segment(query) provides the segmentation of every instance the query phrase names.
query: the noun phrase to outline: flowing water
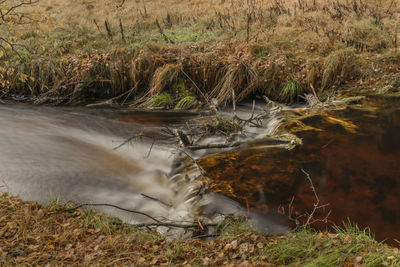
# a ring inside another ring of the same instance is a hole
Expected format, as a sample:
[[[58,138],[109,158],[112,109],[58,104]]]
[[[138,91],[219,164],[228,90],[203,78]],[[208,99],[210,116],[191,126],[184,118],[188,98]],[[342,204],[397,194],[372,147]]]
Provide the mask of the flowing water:
[[[170,170],[173,160],[168,142],[162,134],[161,129],[165,123],[172,124],[176,122],[176,118],[166,115],[158,117],[158,121],[152,122],[147,113],[138,112],[131,114],[109,110],[89,110],[20,106],[0,106],[0,176],[3,190],[19,195],[24,199],[38,201],[45,204],[59,197],[61,202],[70,201],[77,203],[103,203],[116,205],[128,209],[144,212],[151,216],[164,217],[168,220],[184,221],[192,218],[192,206],[186,203],[194,185],[188,184],[178,186],[170,181],[166,175]],[[155,146],[149,151],[150,144],[138,141],[133,145],[125,145],[115,149],[126,139],[138,133],[160,140],[165,144],[163,147]],[[124,212],[110,208],[102,208],[105,212],[118,216],[129,222],[148,222],[149,218]],[[151,200],[150,196],[161,201]]]
[[[311,211],[316,198],[302,169],[310,175],[320,200],[320,205],[330,204],[316,211],[315,219],[323,219],[331,209],[328,225],[339,224],[348,218],[362,227],[369,226],[380,240],[390,238],[400,239],[400,232],[397,227],[400,217],[400,114],[399,103],[379,98],[368,98],[368,108],[355,105],[343,109],[310,113],[299,110],[285,110],[267,119],[264,124],[266,128],[255,131],[255,137],[278,132],[291,132],[303,139],[303,145],[291,150],[268,146],[261,141],[226,151],[209,150],[197,156],[209,179],[211,192],[200,195],[204,182],[193,173],[176,172],[174,159],[176,155],[174,140],[169,138],[162,129],[192,122],[199,115],[185,112],[149,112],[71,108],[59,108],[4,105],[0,106],[0,189],[19,195],[24,199],[47,203],[57,197],[62,201],[72,201],[76,203],[105,203],[143,212],[164,221],[192,222],[200,210],[214,221],[218,214],[248,215],[257,229],[275,233],[284,232],[291,223],[287,218],[289,207],[291,211],[291,217],[306,220],[301,215]],[[147,217],[103,206],[102,211],[122,218],[129,223],[153,222]],[[135,139],[134,143],[120,146],[123,141],[134,135],[145,137]],[[315,222],[314,227],[326,227],[325,223]]]
[[[94,204],[110,204],[126,209],[144,213],[163,222],[191,223],[199,211],[208,211],[205,221],[214,222],[221,219],[220,213],[238,214],[247,214],[243,208],[235,202],[224,196],[211,193],[204,196],[200,193],[204,186],[204,182],[198,176],[188,180],[184,173],[172,172],[176,150],[175,138],[171,139],[164,131],[166,126],[173,127],[182,125],[199,115],[186,112],[151,112],[42,107],[1,105],[0,113],[0,190],[19,196],[26,200],[31,200],[46,204],[56,199],[62,203],[70,201],[79,204],[83,203]],[[117,216],[130,223],[154,223],[153,218],[109,207],[96,206],[97,209],[113,216]],[[259,230],[275,233],[285,232],[288,228],[274,223],[270,218],[251,212],[250,219],[256,222]],[[138,136],[133,142],[120,146],[131,136]],[[181,234],[172,230],[171,235]]]

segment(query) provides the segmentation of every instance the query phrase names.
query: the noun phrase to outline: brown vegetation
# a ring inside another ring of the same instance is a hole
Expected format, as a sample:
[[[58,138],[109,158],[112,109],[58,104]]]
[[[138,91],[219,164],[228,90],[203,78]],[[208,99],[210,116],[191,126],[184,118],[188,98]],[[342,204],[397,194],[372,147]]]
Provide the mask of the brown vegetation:
[[[28,95],[35,96],[36,103],[68,103],[85,102],[101,98],[112,98],[119,103],[150,103],[148,99],[160,93],[171,91],[182,80],[188,95],[196,95],[204,104],[215,98],[220,106],[229,103],[233,89],[239,101],[251,96],[265,95],[272,99],[290,103],[299,97],[282,97],[281,89],[296,88],[286,85],[294,81],[302,87],[301,94],[314,89],[318,92],[349,87],[371,89],[390,84],[399,69],[395,64],[387,64],[386,58],[398,59],[398,24],[400,12],[397,1],[316,1],[223,1],[216,3],[212,1],[131,1],[127,2],[107,1],[98,2],[60,1],[56,3],[48,0],[32,6],[23,7],[20,12],[45,15],[28,28],[17,25],[10,28],[0,24],[0,31],[22,45],[18,55],[5,47],[0,57],[0,84],[3,97],[14,95]]]

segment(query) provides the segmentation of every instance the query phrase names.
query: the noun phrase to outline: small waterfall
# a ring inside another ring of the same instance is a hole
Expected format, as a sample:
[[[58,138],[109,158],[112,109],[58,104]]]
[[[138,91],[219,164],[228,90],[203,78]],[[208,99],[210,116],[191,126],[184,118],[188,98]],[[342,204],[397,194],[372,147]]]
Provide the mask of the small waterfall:
[[[105,124],[99,117],[56,109],[32,109],[0,106],[0,177],[3,191],[7,191],[26,200],[31,200],[46,204],[57,198],[62,202],[71,201],[75,203],[103,203],[115,205],[123,208],[142,212],[163,221],[173,221],[184,222],[193,220],[193,208],[188,198],[197,188],[196,182],[188,183],[177,182],[179,179],[169,180],[166,174],[170,172],[173,160],[172,147],[164,146],[155,146],[149,151],[150,144],[138,142],[133,145],[126,145],[113,149],[136,130],[122,123]],[[155,222],[147,217],[108,207],[98,208],[105,213],[123,218],[126,222],[133,223]]]

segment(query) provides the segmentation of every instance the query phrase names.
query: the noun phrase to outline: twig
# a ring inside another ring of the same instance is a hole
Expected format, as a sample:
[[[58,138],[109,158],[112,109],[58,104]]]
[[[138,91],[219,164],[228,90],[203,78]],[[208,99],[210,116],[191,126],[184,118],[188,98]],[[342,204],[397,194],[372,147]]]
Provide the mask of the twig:
[[[309,213],[306,223],[302,226],[305,227],[316,221],[318,220],[313,220],[313,217],[316,211],[329,205],[330,204],[320,205],[319,206],[320,200],[316,192],[316,190],[313,184],[312,180],[310,176],[307,172],[302,169],[300,170],[306,175],[307,179],[309,182],[315,198],[316,200],[315,204],[314,202],[314,207],[310,214]],[[329,211],[327,215],[322,221],[326,221],[328,216],[330,215],[331,211]]]
[[[154,217],[143,212],[132,210],[127,209],[110,204],[81,204],[72,208],[59,210],[58,212],[69,212],[74,211],[85,206],[102,206],[111,207],[125,211],[145,216],[155,221],[157,223],[154,223],[132,224],[133,226],[140,227],[147,227],[145,228],[153,227],[157,227],[164,226],[168,227],[185,228],[183,229],[192,228],[199,228],[199,224],[183,224],[167,222],[163,222],[155,218]],[[202,224],[203,227],[211,227],[218,226],[217,224]],[[146,196],[147,197],[156,200],[156,199]]]
[[[236,143],[226,144],[215,144],[197,145],[192,145],[184,147],[187,149],[194,150],[212,149],[213,148],[228,148],[240,146],[241,143],[239,142],[234,142]]]
[[[197,85],[191,78],[183,69],[183,67],[180,68],[180,69],[183,74],[190,80],[196,89],[196,90],[203,99],[209,106],[210,104],[210,103],[208,99],[203,93]]]
[[[241,127],[245,127],[248,124],[250,124],[256,127],[262,127],[262,125],[260,123],[254,122],[255,110],[255,100],[253,100],[252,107],[251,115],[249,119],[243,119],[238,116],[236,110],[236,98],[234,90],[232,90],[232,96],[233,114],[233,118],[241,123]]]
[[[323,221],[321,222],[327,223],[329,217],[331,213],[331,209],[323,219],[314,219],[315,212],[320,209],[324,208],[330,204],[319,205],[320,201],[315,188],[311,179],[310,175],[302,169],[300,170],[305,174],[313,192],[316,201],[313,206],[313,209],[310,214],[306,213],[302,214],[296,217],[293,217],[294,205],[293,206],[294,198],[293,196],[288,206],[288,210],[286,214],[285,207],[283,206],[279,206],[278,208],[278,212],[283,215],[287,216],[288,219],[296,224],[296,230],[299,226],[304,228],[309,226],[318,221]],[[300,219],[306,217],[307,215],[307,219],[306,222],[302,225],[300,225]]]
[[[328,147],[335,139],[336,138],[332,138],[332,139],[327,142],[329,143],[327,143],[320,148],[323,149],[324,149]]]
[[[97,19],[93,19],[93,21],[97,28],[100,34],[102,34],[101,30],[96,20]]]
[[[183,224],[171,223],[167,223],[159,222],[161,223],[157,223],[139,224],[133,224],[133,226],[140,227],[157,227],[164,226],[168,227],[185,228],[183,229],[192,228],[199,228],[199,225],[197,224]],[[203,226],[210,227],[219,226],[216,224],[203,224]]]
[[[146,154],[146,158],[149,158],[153,147],[155,142],[154,138],[153,141],[151,145],[147,155]]]
[[[120,31],[122,40],[125,40],[124,29],[123,28],[122,21],[120,18],[119,23]]]
[[[143,212],[132,210],[127,209],[111,204],[89,204],[83,203],[85,204],[81,204],[72,208],[60,210],[60,212],[69,212],[74,211],[82,207],[89,206],[102,206],[111,207],[124,211],[137,214],[142,215],[151,219],[158,223],[162,223],[162,222],[155,218]]]
[[[6,11],[4,13],[4,10],[0,10],[0,19],[4,21],[8,21],[6,20],[6,16],[11,14],[14,10],[24,5],[31,5],[39,2],[39,0],[31,0],[24,2],[20,2],[20,3],[15,5],[11,7]]]
[[[247,21],[247,27],[246,31],[247,35],[246,37],[246,41],[248,44],[250,37],[250,32],[251,18],[251,14],[246,15],[248,16]]]
[[[122,103],[122,105],[124,105],[126,101],[134,90],[137,88],[138,82],[133,88],[132,87],[130,91],[127,92],[129,92],[128,95],[127,95]]]
[[[159,199],[149,196],[145,194],[141,193],[142,196],[158,202],[159,202],[164,205],[168,207],[172,207],[172,205],[164,202]]]
[[[202,168],[196,160],[183,149],[178,148],[178,150],[184,153],[185,154],[195,163],[197,167],[200,171],[203,176],[206,175],[206,171]]]
[[[164,32],[158,21],[158,19],[156,19],[156,23],[155,21],[157,27],[158,27],[160,34],[163,36],[164,40],[168,43],[175,44],[175,42],[168,37]]]
[[[107,20],[105,20],[105,26],[107,33],[107,34],[111,41],[112,41],[113,38],[111,29]]]
[[[138,133],[140,134],[135,135],[131,137],[130,137],[124,141],[119,145],[113,148],[113,150],[116,150],[121,147],[130,142],[136,139],[136,138],[140,138],[144,137],[144,134],[142,133]]]
[[[390,4],[385,13],[389,14],[392,7],[394,3],[394,0],[392,0]]]
[[[236,98],[234,89],[232,89],[232,99],[233,111],[234,117],[237,117],[236,108]]]
[[[124,4],[126,0],[122,0],[120,4],[116,6],[118,7],[116,8],[120,8],[123,7]]]

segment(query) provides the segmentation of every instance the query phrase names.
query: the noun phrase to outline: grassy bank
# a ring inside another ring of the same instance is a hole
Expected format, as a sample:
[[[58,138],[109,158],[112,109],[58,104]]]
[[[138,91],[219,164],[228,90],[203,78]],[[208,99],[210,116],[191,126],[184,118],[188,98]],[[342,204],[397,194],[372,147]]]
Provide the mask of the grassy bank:
[[[347,226],[344,230],[338,229],[336,233],[321,233],[305,230],[294,232],[286,236],[270,237],[253,232],[246,224],[228,219],[221,227],[221,235],[213,241],[206,242],[199,239],[179,240],[170,241],[153,231],[143,230],[124,224],[120,220],[102,215],[89,210],[76,210],[72,212],[60,212],[61,207],[53,205],[46,208],[32,202],[23,202],[18,198],[3,194],[0,198],[0,262],[4,265],[16,265],[20,266],[43,265],[55,266],[66,265],[128,265],[142,266],[157,265],[180,266],[214,266],[218,265],[261,266],[397,266],[400,262],[399,250],[374,241],[368,231],[363,231],[354,226]]]
[[[23,6],[13,11],[19,18],[30,18],[23,25],[0,23],[0,34],[10,42],[0,41],[0,86],[2,98],[18,95],[31,96],[35,103],[52,103],[61,104],[84,103],[105,99],[112,99],[111,103],[140,105],[167,108],[191,108],[208,103],[214,97],[221,106],[231,101],[233,89],[238,100],[257,95],[264,95],[281,102],[292,103],[299,100],[299,95],[315,91],[323,98],[333,93],[349,89],[356,93],[365,90],[387,92],[398,90],[400,83],[399,71],[400,55],[398,47],[399,10],[398,1],[308,1],[304,0],[296,1],[204,1],[194,0],[177,2],[171,0],[161,1],[58,1],[42,0],[35,4]],[[6,5],[16,1],[8,0],[2,5]]]

